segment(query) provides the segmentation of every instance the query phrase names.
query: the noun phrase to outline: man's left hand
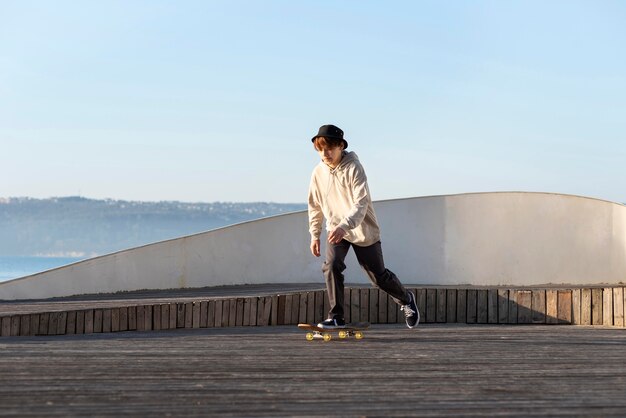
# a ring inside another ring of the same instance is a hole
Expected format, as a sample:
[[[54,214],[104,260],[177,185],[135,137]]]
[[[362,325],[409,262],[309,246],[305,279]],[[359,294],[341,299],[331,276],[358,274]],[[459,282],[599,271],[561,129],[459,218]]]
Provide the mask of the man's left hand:
[[[346,231],[339,227],[337,227],[329,233],[328,238],[328,242],[332,244],[337,244],[342,241],[342,240],[346,234]]]

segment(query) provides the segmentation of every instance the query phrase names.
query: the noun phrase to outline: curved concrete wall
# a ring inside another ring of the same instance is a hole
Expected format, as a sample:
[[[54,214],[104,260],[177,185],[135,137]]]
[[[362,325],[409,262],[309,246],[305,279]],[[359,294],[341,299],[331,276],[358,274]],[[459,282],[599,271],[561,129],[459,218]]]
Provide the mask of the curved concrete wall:
[[[610,202],[568,195],[514,192],[510,193],[484,193],[414,198],[376,202],[375,206],[383,233],[382,239],[386,264],[405,283],[439,285],[507,285],[524,286],[554,284],[589,285],[626,281],[626,206]],[[161,289],[242,284],[323,282],[320,270],[323,259],[310,256],[306,212],[298,212],[240,224],[203,233],[149,245],[87,260],[64,267],[0,284],[0,299],[10,300],[149,289]],[[351,252],[347,262],[346,281],[356,283],[367,282]]]

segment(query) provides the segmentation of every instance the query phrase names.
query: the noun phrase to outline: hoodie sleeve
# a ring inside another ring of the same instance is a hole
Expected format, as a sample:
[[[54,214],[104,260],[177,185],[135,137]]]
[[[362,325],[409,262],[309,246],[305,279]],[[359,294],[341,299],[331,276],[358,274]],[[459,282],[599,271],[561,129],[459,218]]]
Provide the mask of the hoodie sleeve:
[[[337,225],[346,231],[353,229],[362,223],[366,215],[370,199],[369,194],[369,189],[367,183],[367,178],[363,167],[359,164],[355,164],[354,169],[350,177],[349,186],[351,190],[352,202],[352,206],[346,217]]]
[[[311,240],[316,240],[320,238],[323,220],[323,214],[321,205],[318,198],[319,194],[318,184],[316,180],[315,171],[311,177],[308,195],[308,208],[309,230],[311,236]]]

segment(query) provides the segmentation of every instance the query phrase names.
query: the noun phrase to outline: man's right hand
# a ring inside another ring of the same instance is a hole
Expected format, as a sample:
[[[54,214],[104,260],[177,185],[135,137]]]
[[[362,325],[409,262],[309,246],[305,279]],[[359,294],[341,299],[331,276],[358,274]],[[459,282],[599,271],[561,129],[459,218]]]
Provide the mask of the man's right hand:
[[[315,257],[319,257],[320,255],[320,240],[318,239],[316,240],[312,240],[311,243],[310,248],[312,253]]]

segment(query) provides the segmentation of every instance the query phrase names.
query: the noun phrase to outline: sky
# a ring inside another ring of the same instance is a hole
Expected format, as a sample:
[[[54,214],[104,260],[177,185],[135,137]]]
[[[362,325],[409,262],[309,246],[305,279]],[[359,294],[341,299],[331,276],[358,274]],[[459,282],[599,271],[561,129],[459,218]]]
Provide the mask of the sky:
[[[364,165],[374,200],[473,192],[524,191],[567,193],[626,203],[626,24],[626,1],[384,1],[356,0],[330,1],[150,0],[64,1],[0,0],[0,197],[32,197],[77,196],[131,200],[234,201],[305,202],[311,171],[320,160],[309,141],[321,124],[337,124]]]

